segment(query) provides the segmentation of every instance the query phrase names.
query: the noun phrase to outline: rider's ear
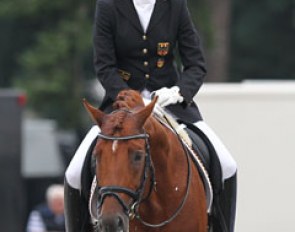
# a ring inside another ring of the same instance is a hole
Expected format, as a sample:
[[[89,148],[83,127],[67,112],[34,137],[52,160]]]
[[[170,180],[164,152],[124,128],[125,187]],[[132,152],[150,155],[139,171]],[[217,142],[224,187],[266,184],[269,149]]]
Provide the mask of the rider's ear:
[[[89,114],[93,121],[100,126],[101,126],[103,118],[104,118],[105,114],[105,113],[94,107],[85,99],[83,99],[83,102],[84,106]]]
[[[135,114],[136,119],[137,117],[138,126],[141,127],[142,127],[148,118],[152,113],[156,103],[158,99],[157,95],[156,97],[153,98],[153,99],[148,105],[137,112]]]

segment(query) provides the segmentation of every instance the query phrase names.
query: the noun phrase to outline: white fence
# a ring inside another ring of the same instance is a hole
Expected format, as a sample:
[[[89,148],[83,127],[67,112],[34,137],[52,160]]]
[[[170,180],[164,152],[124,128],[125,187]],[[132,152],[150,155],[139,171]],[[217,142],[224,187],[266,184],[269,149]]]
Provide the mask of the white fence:
[[[238,202],[236,228],[236,232],[295,232],[295,226],[294,220],[295,214],[295,135],[295,83],[289,82],[265,83],[226,84],[205,84],[195,99],[199,106],[205,120],[221,138],[232,153],[238,164]]]

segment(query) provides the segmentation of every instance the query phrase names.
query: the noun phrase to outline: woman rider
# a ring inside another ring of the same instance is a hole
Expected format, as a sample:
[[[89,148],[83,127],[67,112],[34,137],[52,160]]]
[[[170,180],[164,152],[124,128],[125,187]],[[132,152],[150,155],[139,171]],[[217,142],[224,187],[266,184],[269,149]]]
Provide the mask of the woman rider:
[[[230,232],[234,231],[236,191],[236,163],[220,140],[203,120],[197,106],[192,99],[197,93],[203,83],[206,72],[204,57],[201,48],[199,36],[191,20],[186,0],[97,0],[95,18],[93,39],[94,43],[94,67],[98,78],[106,92],[100,109],[108,113],[112,110],[111,106],[119,92],[124,89],[132,89],[140,91],[145,96],[152,92],[159,97],[157,102],[183,121],[194,124],[209,138],[215,149],[221,163],[223,186],[223,195],[228,196],[223,207],[223,212],[227,229]],[[66,227],[68,232],[84,231],[80,210],[81,171],[89,147],[96,138],[99,129],[96,125],[89,131],[73,158],[65,174]],[[182,70],[178,70],[175,64],[175,52],[179,53],[182,66]]]

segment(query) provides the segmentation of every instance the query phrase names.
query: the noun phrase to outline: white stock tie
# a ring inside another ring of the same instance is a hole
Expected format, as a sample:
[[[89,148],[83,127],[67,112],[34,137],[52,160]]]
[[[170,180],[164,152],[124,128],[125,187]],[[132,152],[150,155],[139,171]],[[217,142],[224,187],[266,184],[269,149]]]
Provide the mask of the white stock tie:
[[[146,32],[150,21],[151,17],[155,4],[156,0],[133,0],[134,5],[140,20],[142,26],[145,32]]]

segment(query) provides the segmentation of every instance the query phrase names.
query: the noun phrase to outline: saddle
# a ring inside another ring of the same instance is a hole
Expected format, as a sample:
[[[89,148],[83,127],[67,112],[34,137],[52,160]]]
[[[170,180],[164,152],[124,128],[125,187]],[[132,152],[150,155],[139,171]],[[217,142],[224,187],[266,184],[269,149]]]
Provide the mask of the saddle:
[[[192,141],[192,146],[194,151],[198,154],[204,165],[209,175],[210,180],[213,188],[213,194],[219,194],[222,190],[223,183],[222,180],[222,174],[220,161],[212,144],[208,138],[199,128],[192,124],[188,123],[187,123],[185,129],[189,135]]]

